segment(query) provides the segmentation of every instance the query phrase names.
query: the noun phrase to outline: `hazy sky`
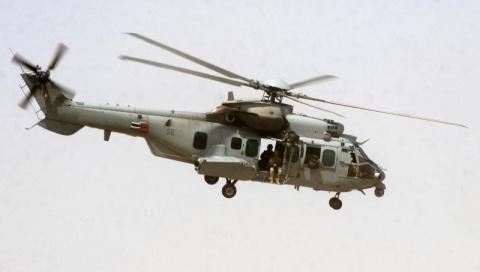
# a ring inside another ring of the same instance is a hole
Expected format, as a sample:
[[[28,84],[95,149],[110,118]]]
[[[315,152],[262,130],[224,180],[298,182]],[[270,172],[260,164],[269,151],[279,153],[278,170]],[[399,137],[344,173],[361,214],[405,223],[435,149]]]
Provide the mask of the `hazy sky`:
[[[33,271],[422,271],[480,271],[479,247],[480,237],[479,111],[480,43],[479,1],[297,1],[0,1],[0,130],[0,272]],[[18,68],[10,63],[9,47],[36,63],[46,67],[58,42],[64,42],[70,50],[52,75],[55,80],[78,91],[76,100],[97,103],[106,103],[206,112],[222,102],[232,89],[237,97],[259,98],[258,92],[118,60],[118,54],[127,54],[202,70],[195,65],[127,36],[122,32],[139,32],[243,75],[259,79],[278,78],[293,82],[324,73],[338,75],[338,80],[302,89],[306,94],[356,104],[465,123],[471,128],[466,129],[326,106],[348,116],[343,120],[297,105],[295,111],[338,120],[345,125],[347,133],[372,139],[364,146],[370,157],[387,169],[385,197],[378,199],[370,189],[365,197],[360,192],[342,193],[343,208],[336,212],[327,205],[332,194],[301,188],[298,193],[291,187],[245,182],[237,184],[237,197],[227,200],[220,194],[222,183],[210,187],[195,173],[193,166],[154,157],[143,140],[116,134],[105,144],[102,131],[86,128],[69,137],[54,134],[39,128],[23,130],[37,121],[32,110],[24,111],[16,106],[22,95],[17,86],[21,81]]]

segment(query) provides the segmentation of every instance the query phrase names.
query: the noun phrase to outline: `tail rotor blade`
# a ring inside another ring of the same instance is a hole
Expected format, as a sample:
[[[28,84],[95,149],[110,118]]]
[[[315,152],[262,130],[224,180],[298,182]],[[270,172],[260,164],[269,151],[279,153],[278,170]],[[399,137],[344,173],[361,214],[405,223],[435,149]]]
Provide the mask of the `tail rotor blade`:
[[[37,67],[31,63],[19,54],[17,53],[13,55],[12,62],[16,63],[28,69],[33,72],[37,73]]]
[[[33,92],[31,92],[20,101],[19,106],[20,107],[23,109],[26,109],[28,105],[29,101],[33,95]]]
[[[20,101],[19,105],[22,109],[26,109],[30,100],[34,94],[40,86],[41,85],[35,85],[25,97]]]
[[[59,90],[63,95],[69,99],[73,99],[75,96],[75,91],[60,84],[52,80],[49,80],[49,81],[52,86],[53,87]]]
[[[48,70],[54,70],[59,61],[64,55],[66,52],[68,48],[63,44],[59,44],[57,48],[53,58],[49,66],[48,65]]]

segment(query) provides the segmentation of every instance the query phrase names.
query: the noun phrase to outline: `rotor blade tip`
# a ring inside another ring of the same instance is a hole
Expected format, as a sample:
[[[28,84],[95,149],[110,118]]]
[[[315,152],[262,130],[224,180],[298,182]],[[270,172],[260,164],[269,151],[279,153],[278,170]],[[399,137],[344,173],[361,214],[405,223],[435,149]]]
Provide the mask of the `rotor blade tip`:
[[[23,109],[25,110],[26,109],[28,104],[28,100],[22,100],[22,101],[18,103],[18,106]]]
[[[22,57],[17,53],[14,53],[11,59],[11,61],[16,63],[20,64],[21,62]]]

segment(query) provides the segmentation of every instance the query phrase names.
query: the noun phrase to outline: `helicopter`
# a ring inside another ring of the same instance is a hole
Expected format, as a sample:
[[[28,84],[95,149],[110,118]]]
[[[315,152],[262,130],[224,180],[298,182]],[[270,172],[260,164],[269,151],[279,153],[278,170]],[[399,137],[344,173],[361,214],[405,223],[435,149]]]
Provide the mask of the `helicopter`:
[[[137,33],[125,33],[132,37],[167,51],[220,74],[216,75],[145,59],[124,55],[118,56],[122,60],[144,64],[195,76],[239,87],[246,86],[263,92],[260,100],[236,100],[232,92],[228,92],[228,100],[209,112],[192,112],[169,110],[145,109],[127,106],[90,104],[73,100],[76,92],[50,79],[50,72],[55,69],[67,50],[66,46],[60,44],[46,70],[30,62],[16,52],[11,60],[22,68],[21,77],[29,91],[20,103],[20,107],[26,108],[34,99],[45,116],[36,125],[60,135],[73,135],[85,126],[103,130],[104,141],[109,141],[112,132],[121,133],[131,136],[144,138],[152,154],[164,158],[191,164],[197,173],[204,176],[205,183],[212,185],[225,178],[222,193],[226,199],[236,196],[238,181],[253,181],[281,185],[292,185],[297,191],[301,187],[311,188],[316,191],[326,191],[336,193],[329,201],[330,207],[336,210],[342,208],[341,193],[357,190],[365,194],[364,190],[372,188],[376,197],[383,197],[385,192],[385,171],[366,154],[356,136],[344,133],[344,125],[333,120],[295,113],[293,106],[283,101],[290,100],[341,117],[341,114],[322,108],[306,101],[312,101],[339,106],[462,127],[467,127],[461,124],[407,114],[390,112],[317,98],[293,91],[299,88],[335,79],[333,75],[321,75],[290,84],[280,80],[259,81],[242,76]],[[272,142],[264,152],[260,153],[260,147],[267,142]]]

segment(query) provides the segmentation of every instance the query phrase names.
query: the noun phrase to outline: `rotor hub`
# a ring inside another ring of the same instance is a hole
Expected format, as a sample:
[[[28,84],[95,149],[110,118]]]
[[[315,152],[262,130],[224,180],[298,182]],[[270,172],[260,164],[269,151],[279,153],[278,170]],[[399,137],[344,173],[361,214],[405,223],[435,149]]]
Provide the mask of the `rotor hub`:
[[[276,89],[286,90],[290,90],[290,86],[284,81],[279,79],[270,79],[263,82],[262,82],[263,84],[268,86],[269,87],[273,87]]]
[[[37,73],[38,80],[43,83],[46,83],[48,80],[50,75],[50,71],[49,70],[43,71],[39,69]]]

